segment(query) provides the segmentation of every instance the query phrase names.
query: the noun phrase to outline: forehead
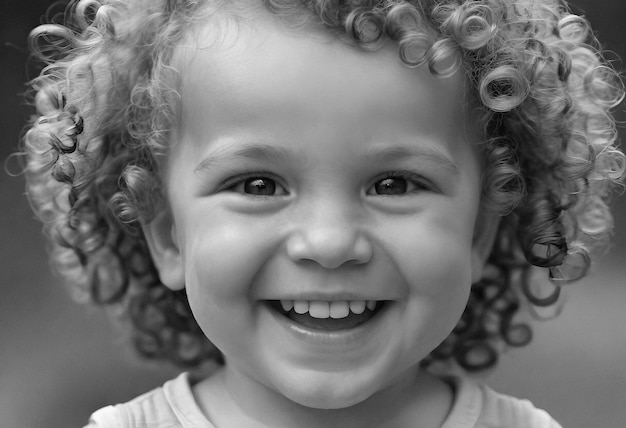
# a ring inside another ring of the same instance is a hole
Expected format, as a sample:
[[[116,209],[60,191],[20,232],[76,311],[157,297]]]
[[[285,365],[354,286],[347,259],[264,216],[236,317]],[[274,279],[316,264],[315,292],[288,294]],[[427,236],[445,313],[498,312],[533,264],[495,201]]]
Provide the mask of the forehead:
[[[409,68],[401,64],[395,43],[389,41],[378,51],[370,52],[354,47],[319,27],[292,29],[261,6],[243,14],[212,16],[190,29],[186,39],[176,50],[174,65],[181,77],[182,112],[179,128],[194,133],[193,127],[207,139],[225,127],[236,127],[241,123],[256,123],[264,121],[271,113],[274,127],[312,126],[314,120],[321,126],[336,122],[352,123],[356,134],[377,133],[363,117],[389,117],[390,128],[395,120],[413,120],[422,134],[441,132],[441,126],[457,132],[459,127],[466,127],[464,79],[458,74],[446,79],[431,75],[426,67]]]

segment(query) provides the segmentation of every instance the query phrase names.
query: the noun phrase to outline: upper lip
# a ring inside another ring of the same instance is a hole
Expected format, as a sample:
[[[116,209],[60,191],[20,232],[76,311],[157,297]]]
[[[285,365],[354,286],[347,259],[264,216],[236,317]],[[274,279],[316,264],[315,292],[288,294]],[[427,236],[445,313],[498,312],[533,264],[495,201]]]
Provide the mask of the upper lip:
[[[287,294],[262,300],[282,300],[305,301],[327,301],[331,302],[336,301],[373,301],[392,300],[387,298],[383,298],[380,296],[370,296],[358,295],[354,293],[335,293],[331,294],[319,293],[300,293],[296,294]]]

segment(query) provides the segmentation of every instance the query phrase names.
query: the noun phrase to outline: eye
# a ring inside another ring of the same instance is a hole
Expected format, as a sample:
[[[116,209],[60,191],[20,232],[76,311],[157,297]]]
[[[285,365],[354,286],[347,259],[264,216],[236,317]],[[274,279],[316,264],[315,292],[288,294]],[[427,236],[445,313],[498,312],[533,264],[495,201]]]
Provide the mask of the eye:
[[[250,176],[240,179],[228,187],[227,190],[247,195],[258,196],[272,196],[289,195],[288,191],[273,178],[259,175],[260,176]]]
[[[409,186],[407,180],[403,178],[391,177],[390,178],[386,178],[375,183],[374,186],[375,193],[381,195],[390,195],[405,194]]]
[[[417,175],[412,173],[398,172],[388,173],[384,178],[378,180],[367,190],[366,195],[391,195],[391,196],[407,194],[422,190],[429,190],[430,188],[428,184],[424,179]]]

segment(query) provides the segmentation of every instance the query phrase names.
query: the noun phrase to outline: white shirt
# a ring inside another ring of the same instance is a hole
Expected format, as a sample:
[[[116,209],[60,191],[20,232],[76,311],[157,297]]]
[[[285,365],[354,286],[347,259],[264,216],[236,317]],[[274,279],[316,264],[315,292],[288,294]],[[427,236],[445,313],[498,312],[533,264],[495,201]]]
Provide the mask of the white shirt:
[[[213,424],[203,415],[193,396],[187,373],[183,373],[176,378],[167,382],[163,385],[126,403],[105,407],[97,411],[91,416],[89,424],[85,428],[215,428]],[[530,401],[499,394],[486,386],[467,379],[454,377],[450,379],[455,391],[454,403],[450,413],[441,428],[563,428],[546,412],[534,407]]]

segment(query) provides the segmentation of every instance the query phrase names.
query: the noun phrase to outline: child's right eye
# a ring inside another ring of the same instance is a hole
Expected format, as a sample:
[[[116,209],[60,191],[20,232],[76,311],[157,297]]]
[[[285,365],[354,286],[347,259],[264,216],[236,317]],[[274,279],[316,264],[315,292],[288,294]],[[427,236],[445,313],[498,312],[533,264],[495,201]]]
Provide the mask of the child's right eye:
[[[249,176],[239,179],[226,187],[226,190],[246,195],[259,196],[279,196],[288,195],[289,193],[285,188],[274,179],[270,177],[261,175]]]

